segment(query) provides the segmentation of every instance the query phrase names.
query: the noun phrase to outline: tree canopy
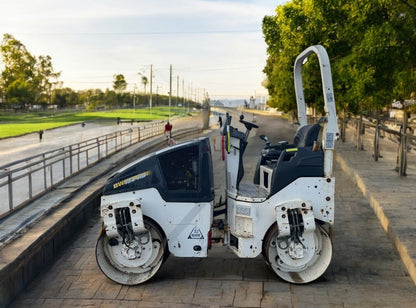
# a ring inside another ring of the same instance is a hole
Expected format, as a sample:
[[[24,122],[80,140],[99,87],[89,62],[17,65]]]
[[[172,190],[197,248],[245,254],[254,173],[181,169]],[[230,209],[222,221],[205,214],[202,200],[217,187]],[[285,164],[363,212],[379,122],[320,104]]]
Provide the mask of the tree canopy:
[[[141,83],[143,84],[144,90],[144,94],[146,94],[146,89],[148,82],[148,78],[146,76],[142,76],[141,79]]]
[[[127,86],[127,83],[123,74],[117,74],[115,75],[114,76],[113,87],[116,92],[121,92],[125,90]]]
[[[266,85],[270,96],[269,105],[285,111],[295,110],[296,106],[293,82],[293,64],[298,54],[309,46],[319,44],[326,47],[331,63],[337,107],[356,114],[363,110],[372,110],[389,105],[395,99],[407,99],[416,91],[415,74],[416,54],[413,50],[416,42],[416,0],[376,0],[372,1],[360,0],[351,1],[333,0],[294,0],[277,7],[275,16],[265,16],[263,20],[263,32],[267,46],[268,57],[264,71],[267,77]],[[322,110],[323,102],[317,59],[311,59],[305,66],[304,90],[308,105]]]
[[[0,76],[0,88],[7,99],[12,103],[21,104],[50,102],[51,98],[53,85],[57,84],[60,73],[53,70],[51,56],[42,56],[36,57],[31,54],[22,43],[9,34],[4,34],[0,47],[3,69]]]

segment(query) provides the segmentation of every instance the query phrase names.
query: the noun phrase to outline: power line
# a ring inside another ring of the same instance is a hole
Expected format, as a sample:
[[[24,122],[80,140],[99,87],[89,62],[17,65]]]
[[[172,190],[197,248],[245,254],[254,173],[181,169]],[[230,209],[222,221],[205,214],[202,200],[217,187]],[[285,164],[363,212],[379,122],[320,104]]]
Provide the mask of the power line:
[[[112,80],[108,81],[104,81],[98,82],[100,81],[78,81],[64,80],[63,82],[69,83],[80,84],[106,84],[111,83],[114,81]]]
[[[131,36],[154,35],[181,35],[210,34],[224,34],[247,33],[262,33],[262,30],[210,30],[206,31],[162,31],[140,32],[46,32],[42,33],[38,32],[19,32],[15,34],[20,35],[44,35],[51,36],[60,35],[58,36],[65,35],[72,35],[89,36],[93,35],[102,36]]]

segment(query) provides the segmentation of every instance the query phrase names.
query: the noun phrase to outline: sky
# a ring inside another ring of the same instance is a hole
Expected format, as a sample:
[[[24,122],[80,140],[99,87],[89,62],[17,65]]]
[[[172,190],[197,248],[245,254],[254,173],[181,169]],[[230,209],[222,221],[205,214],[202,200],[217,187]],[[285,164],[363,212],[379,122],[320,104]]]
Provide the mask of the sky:
[[[233,99],[254,97],[259,98],[267,95],[267,91],[261,84],[265,77],[262,72],[267,58],[266,45],[262,31],[262,20],[265,15],[274,15],[278,5],[284,4],[287,0],[113,0],[73,0],[69,1],[53,0],[0,0],[0,34],[9,33],[26,46],[29,52],[35,56],[46,55],[51,56],[54,70],[62,73],[60,79],[65,87],[69,87],[75,90],[88,89],[111,89],[115,74],[123,74],[128,85],[126,90],[144,92],[144,87],[141,81],[142,76],[146,76],[150,82],[150,66],[153,72],[152,93],[168,94],[170,89],[170,65],[172,65],[172,94],[175,96],[179,87],[179,96],[201,99],[205,92],[211,99],[226,98]],[[149,93],[149,84],[145,90]]]

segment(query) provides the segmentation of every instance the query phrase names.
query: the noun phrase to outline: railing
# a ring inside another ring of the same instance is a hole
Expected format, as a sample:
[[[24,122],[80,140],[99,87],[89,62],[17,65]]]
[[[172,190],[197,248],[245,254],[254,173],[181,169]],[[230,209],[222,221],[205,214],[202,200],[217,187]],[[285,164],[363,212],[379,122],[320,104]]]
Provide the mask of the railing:
[[[143,126],[128,129],[109,134],[40,154],[7,164],[0,167],[0,218],[9,214],[15,210],[24,206],[34,199],[42,195],[75,174],[93,165],[102,159],[119,151],[131,145],[157,135],[163,134],[164,128],[163,122],[159,121],[149,123]]]
[[[380,140],[381,136],[388,136],[389,140],[397,144],[397,160],[395,169],[399,174],[401,176],[405,176],[407,167],[407,156],[409,150],[416,150],[416,137],[413,133],[413,129],[407,124],[407,117],[404,118],[402,123],[395,123],[398,128],[397,130],[392,129],[387,126],[387,123],[366,121],[362,117],[358,118],[351,118],[347,121],[341,120],[341,139],[345,139],[345,128],[347,124],[352,124],[355,129],[355,142],[357,150],[363,150],[363,135],[369,131],[374,134],[373,139],[372,150],[373,158],[377,162],[380,156]]]

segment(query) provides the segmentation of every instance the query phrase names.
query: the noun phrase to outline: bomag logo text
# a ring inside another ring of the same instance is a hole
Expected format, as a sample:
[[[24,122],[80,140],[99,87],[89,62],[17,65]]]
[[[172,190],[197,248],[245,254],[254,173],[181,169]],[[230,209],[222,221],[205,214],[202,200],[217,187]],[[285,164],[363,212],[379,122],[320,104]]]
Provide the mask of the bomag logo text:
[[[146,171],[142,173],[141,173],[125,179],[123,180],[113,184],[113,189],[119,188],[120,187],[131,183],[135,181],[140,180],[150,175],[151,173],[151,171]]]

